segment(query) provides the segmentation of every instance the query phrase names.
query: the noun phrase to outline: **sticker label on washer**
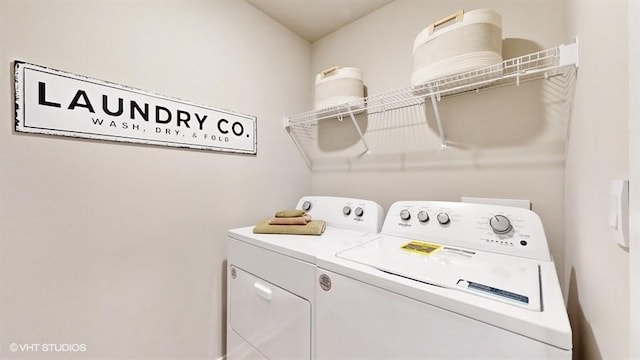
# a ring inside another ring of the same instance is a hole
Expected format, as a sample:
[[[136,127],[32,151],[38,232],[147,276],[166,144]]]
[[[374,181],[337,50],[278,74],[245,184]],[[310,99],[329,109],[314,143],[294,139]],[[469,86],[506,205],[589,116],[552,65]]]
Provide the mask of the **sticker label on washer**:
[[[431,243],[424,242],[420,241],[411,241],[401,246],[401,249],[406,251],[415,253],[423,255],[430,255],[442,248],[442,245]]]
[[[321,289],[325,291],[329,291],[331,288],[331,280],[329,276],[325,274],[321,274],[319,278],[319,282]]]

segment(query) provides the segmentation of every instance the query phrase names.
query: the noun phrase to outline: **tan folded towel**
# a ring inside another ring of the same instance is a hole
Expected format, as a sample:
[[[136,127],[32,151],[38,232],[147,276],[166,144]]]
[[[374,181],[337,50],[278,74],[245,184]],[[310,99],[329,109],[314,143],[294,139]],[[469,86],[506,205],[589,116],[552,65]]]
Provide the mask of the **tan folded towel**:
[[[278,211],[275,215],[275,217],[280,218],[301,217],[306,215],[306,211],[302,210],[295,209],[291,210],[286,210]]]
[[[307,215],[306,216],[296,217],[277,217],[270,220],[269,223],[271,225],[305,225],[309,222],[311,221],[311,216]]]
[[[326,225],[324,221],[320,220],[313,220],[305,225],[273,225],[269,224],[269,220],[264,220],[255,225],[253,232],[263,234],[285,234],[308,235],[320,235],[324,232]]]

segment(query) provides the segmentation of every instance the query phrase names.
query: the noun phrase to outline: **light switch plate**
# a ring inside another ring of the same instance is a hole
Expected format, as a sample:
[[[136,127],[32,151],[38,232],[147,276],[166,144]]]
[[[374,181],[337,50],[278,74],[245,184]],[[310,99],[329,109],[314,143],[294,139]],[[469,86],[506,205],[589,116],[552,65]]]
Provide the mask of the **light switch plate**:
[[[614,240],[623,248],[629,248],[629,180],[614,180],[611,184],[611,189],[609,201],[610,206],[608,223],[613,233]]]

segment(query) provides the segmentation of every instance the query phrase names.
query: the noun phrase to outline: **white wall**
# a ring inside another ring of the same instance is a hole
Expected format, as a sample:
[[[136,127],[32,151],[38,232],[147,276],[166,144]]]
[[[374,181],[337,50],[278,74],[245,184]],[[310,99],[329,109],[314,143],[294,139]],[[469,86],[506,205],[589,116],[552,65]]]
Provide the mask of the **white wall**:
[[[280,208],[292,206],[301,195],[309,193],[310,174],[282,126],[282,113],[308,109],[310,96],[310,44],[241,0],[137,1],[71,1],[3,0],[0,4],[0,121],[0,256],[0,358],[70,358],[70,353],[10,353],[8,344],[86,344],[87,351],[77,358],[217,358],[224,354],[224,332],[226,229],[250,224]],[[21,60],[258,117],[258,157],[209,152],[13,133],[12,66],[13,60]]]
[[[631,329],[629,339],[631,347],[630,352],[630,358],[640,358],[640,342],[636,341],[640,336],[640,310],[636,304],[640,303],[640,141],[640,102],[636,101],[640,98],[640,70],[637,65],[640,61],[640,0],[629,0],[629,25],[629,61],[628,65],[629,73],[629,156],[630,202],[630,295],[629,300]]]
[[[558,270],[563,270],[563,200],[565,143],[568,118],[566,98],[548,98],[549,84],[539,82],[503,88],[442,100],[441,111],[446,135],[453,144],[448,150],[441,152],[431,116],[428,126],[423,124],[396,131],[405,138],[398,139],[397,135],[379,136],[370,130],[369,135],[380,144],[391,144],[384,154],[375,154],[376,149],[372,149],[373,157],[352,162],[349,167],[330,171],[315,171],[312,176],[312,193],[348,195],[376,200],[387,208],[394,200],[425,199],[459,201],[461,196],[527,199],[532,201],[534,210],[542,217]],[[397,0],[375,12],[313,43],[312,52],[312,69],[316,72],[334,65],[360,67],[369,94],[377,94],[410,85],[413,41],[418,33],[429,24],[459,9],[491,8],[499,12],[503,20],[503,54],[507,59],[573,41],[566,33],[564,8],[554,0],[538,1],[437,1]],[[424,148],[415,154],[392,154],[394,147],[407,146],[411,141]],[[408,120],[404,112],[390,113],[387,121],[389,128]],[[359,161],[368,162],[367,168],[358,168]],[[425,132],[424,136],[418,139],[415,134]]]
[[[580,34],[580,64],[565,176],[565,217],[566,221],[565,276],[568,282],[569,310],[576,337],[574,337],[575,347],[579,350],[577,357],[584,359],[623,359],[629,357],[629,254],[613,241],[608,224],[610,180],[628,178],[628,54],[627,1],[576,0],[568,2],[568,18],[571,31]]]

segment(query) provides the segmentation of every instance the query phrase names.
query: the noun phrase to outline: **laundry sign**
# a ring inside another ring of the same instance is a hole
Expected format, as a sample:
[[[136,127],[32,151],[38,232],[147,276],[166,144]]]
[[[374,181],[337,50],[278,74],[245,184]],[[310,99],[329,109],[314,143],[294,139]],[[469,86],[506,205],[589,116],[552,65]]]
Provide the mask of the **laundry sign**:
[[[19,132],[34,133],[158,145],[250,154],[257,155],[257,117],[214,108],[151,93],[121,85],[77,75],[32,64],[15,61],[15,129]]]

